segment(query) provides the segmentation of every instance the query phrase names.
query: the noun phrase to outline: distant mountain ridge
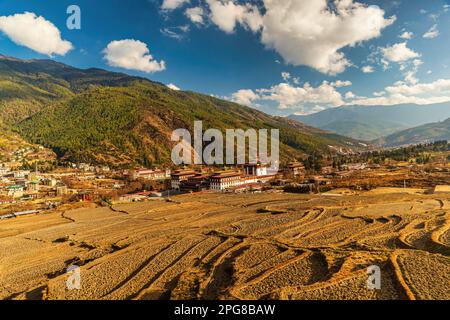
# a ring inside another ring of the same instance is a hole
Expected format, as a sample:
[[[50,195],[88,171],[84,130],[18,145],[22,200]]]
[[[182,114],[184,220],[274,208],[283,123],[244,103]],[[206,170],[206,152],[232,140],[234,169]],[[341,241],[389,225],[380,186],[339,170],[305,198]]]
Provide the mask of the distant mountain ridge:
[[[399,131],[429,123],[442,121],[450,117],[450,102],[445,103],[426,105],[422,106],[413,104],[407,104],[391,106],[347,106],[327,109],[318,113],[303,116],[295,115],[289,117],[315,127],[335,132],[342,135],[358,139],[369,141],[377,139]]]
[[[256,110],[227,101],[198,93],[172,90],[162,84],[145,79],[98,69],[79,69],[49,60],[23,60],[2,56],[0,60],[0,114],[4,124],[31,142],[43,145],[54,150],[59,157],[73,161],[106,164],[113,166],[143,165],[147,166],[170,162],[170,154],[173,143],[170,138],[173,130],[180,128],[192,129],[195,120],[203,120],[205,129],[214,128],[222,130],[232,128],[239,129],[280,129],[280,154],[282,162],[297,159],[313,152],[332,153],[338,150],[347,151],[365,149],[359,141],[308,126],[294,120],[271,116]]]
[[[401,131],[387,136],[373,142],[377,144],[386,147],[395,147],[414,144],[427,143],[437,141],[445,140],[450,141],[450,117],[444,121],[440,122],[431,123],[416,127]]]

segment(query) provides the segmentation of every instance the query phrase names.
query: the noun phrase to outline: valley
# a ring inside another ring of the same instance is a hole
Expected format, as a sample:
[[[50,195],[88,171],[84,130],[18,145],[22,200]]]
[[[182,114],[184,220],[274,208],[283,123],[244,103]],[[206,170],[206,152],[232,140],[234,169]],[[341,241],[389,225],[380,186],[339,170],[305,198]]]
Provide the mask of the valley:
[[[413,128],[432,123],[441,122],[450,118],[450,103],[441,103],[439,104],[421,105],[409,104],[386,106],[346,106],[335,108],[330,108],[320,112],[308,115],[299,116],[295,115],[289,117],[312,126],[357,139],[373,142],[384,147],[399,146],[409,144],[431,142],[437,140],[444,140],[444,136],[440,136],[435,134],[431,131],[426,134],[421,134],[414,139],[394,141],[395,137],[404,130],[415,130]],[[383,138],[393,135],[384,142]]]
[[[79,69],[49,60],[24,60],[0,56],[0,179],[0,300],[78,300],[93,299],[116,300],[198,299],[245,300],[358,300],[449,299],[450,209],[450,148],[445,135],[435,134],[444,140],[401,148],[382,140],[377,148],[364,140],[412,126],[417,119],[402,123],[375,117],[372,125],[343,119],[320,130],[291,118],[273,116],[232,102],[193,92],[176,90],[147,79],[96,69]],[[205,129],[280,129],[280,171],[268,172],[266,163],[257,162],[234,165],[175,164],[171,161],[172,131],[181,127],[192,133],[195,121],[202,121]],[[382,286],[378,289],[369,288],[367,269],[374,266],[380,269]],[[420,143],[429,132],[442,132],[443,121],[438,129],[426,125],[420,139],[414,140],[416,133],[403,132],[414,143]],[[72,287],[72,272],[78,272],[80,283]],[[396,138],[404,144],[407,138]]]
[[[431,313],[441,301],[450,301],[450,57],[450,1],[287,0],[194,0],[82,1],[4,1],[0,1],[0,298],[17,318],[20,303],[47,305],[67,300],[71,307],[79,303],[109,302],[101,311],[128,311],[122,302],[135,301],[151,319],[288,319],[327,311],[362,318],[368,313],[394,317],[383,305],[415,300],[433,301]],[[409,301],[407,307],[396,308],[404,318],[423,306]]]

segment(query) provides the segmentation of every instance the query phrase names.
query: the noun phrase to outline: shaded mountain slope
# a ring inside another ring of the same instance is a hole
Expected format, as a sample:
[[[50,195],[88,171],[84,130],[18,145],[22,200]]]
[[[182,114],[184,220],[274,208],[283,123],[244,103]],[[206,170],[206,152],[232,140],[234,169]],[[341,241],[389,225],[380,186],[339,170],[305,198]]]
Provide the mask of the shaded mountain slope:
[[[432,123],[417,127],[412,128],[398,132],[383,138],[374,141],[376,144],[384,146],[391,147],[414,144],[426,143],[435,141],[446,140],[450,141],[450,117],[448,119],[442,122]]]
[[[399,131],[433,122],[442,121],[450,117],[450,103],[442,103],[423,106],[412,104],[408,104],[392,106],[347,106],[336,108],[331,108],[314,114],[302,116],[294,115],[290,116],[291,118],[321,129],[333,131],[339,134],[363,140],[370,141]]]

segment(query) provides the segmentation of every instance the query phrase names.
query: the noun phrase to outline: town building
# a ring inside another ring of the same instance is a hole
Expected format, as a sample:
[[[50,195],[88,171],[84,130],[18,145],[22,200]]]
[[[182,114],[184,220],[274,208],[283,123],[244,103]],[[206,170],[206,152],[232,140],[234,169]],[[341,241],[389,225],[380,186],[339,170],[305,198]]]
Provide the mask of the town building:
[[[24,194],[24,186],[22,185],[11,185],[6,188],[7,192],[7,195],[14,198],[19,198],[23,196]]]
[[[85,163],[81,163],[77,165],[78,169],[82,170],[86,172],[89,171],[94,172],[95,170],[95,166],[90,165],[90,164]]]
[[[57,180],[53,178],[46,178],[42,180],[42,184],[46,186],[55,187],[57,184]]]
[[[242,176],[241,177],[241,184],[254,184],[258,182],[258,177],[254,175],[244,175]]]
[[[63,185],[60,185],[56,187],[56,194],[58,197],[67,195],[68,194],[68,190],[67,186]]]
[[[187,179],[194,176],[197,174],[195,171],[191,170],[179,170],[181,171],[176,171],[171,174],[171,188],[175,190],[180,190],[181,184],[181,182],[189,180]]]
[[[23,179],[27,177],[30,173],[30,171],[26,170],[21,170],[17,171],[14,171],[13,176],[14,174],[14,179]]]
[[[197,175],[189,177],[186,181],[182,181],[180,185],[180,191],[185,192],[196,192],[208,190],[210,187],[210,175],[208,174],[197,174]]]
[[[39,191],[39,181],[31,181],[27,183],[26,186],[27,191],[37,191],[35,192]]]
[[[149,180],[163,180],[167,179],[172,176],[171,175],[171,171],[169,170],[161,170],[143,169],[139,169],[132,172],[132,179],[135,180],[140,179],[138,178]]]
[[[242,185],[242,174],[238,172],[223,172],[225,173],[221,173],[213,174],[210,178],[210,189],[213,190],[220,191],[237,186]]]
[[[288,164],[287,165],[284,169],[284,175],[289,178],[292,178],[303,175],[305,171],[304,165],[298,162],[292,162]]]
[[[244,165],[244,172],[246,175],[257,176],[263,176],[267,175],[267,166],[266,164],[258,163],[253,164],[249,163]]]

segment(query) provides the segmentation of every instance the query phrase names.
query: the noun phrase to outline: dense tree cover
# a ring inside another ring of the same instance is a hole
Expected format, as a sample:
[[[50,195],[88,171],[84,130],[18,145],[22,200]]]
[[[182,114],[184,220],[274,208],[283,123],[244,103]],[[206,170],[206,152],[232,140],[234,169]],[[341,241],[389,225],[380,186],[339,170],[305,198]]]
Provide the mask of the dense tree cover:
[[[384,163],[388,160],[403,161],[408,162],[413,161],[419,164],[428,164],[431,160],[430,153],[437,152],[446,152],[450,151],[450,143],[447,141],[436,141],[436,142],[425,144],[421,144],[400,148],[380,150],[343,156],[334,156],[332,160],[334,167],[338,167],[348,163],[362,162],[380,164]]]
[[[322,168],[322,161],[323,157],[319,154],[314,152],[314,153],[309,156],[304,160],[302,161],[304,166],[307,171],[318,172],[320,172]]]
[[[203,129],[216,128],[224,131],[229,128],[280,128],[281,141],[289,147],[292,155],[301,156],[301,151],[307,152],[328,143],[332,143],[332,139],[301,132],[267,116],[239,106],[226,102],[210,100],[196,94],[180,93],[173,94],[164,87],[139,83],[126,87],[97,87],[84,92],[65,102],[56,104],[25,120],[18,125],[18,132],[32,141],[54,149],[59,157],[65,157],[76,162],[91,162],[124,164],[134,162],[147,166],[170,161],[170,149],[173,144],[170,140],[171,131],[178,128],[187,128],[192,132],[194,120],[203,120],[206,127]]]
[[[17,59],[0,57],[0,87],[8,89],[2,91],[0,111],[6,123],[22,136],[34,143],[38,143],[53,149],[60,159],[76,162],[85,162],[111,165],[115,167],[128,166],[137,164],[148,166],[170,162],[171,149],[174,144],[171,140],[172,131],[179,128],[184,128],[192,132],[195,120],[203,120],[205,130],[211,128],[220,129],[223,133],[227,129],[280,129],[281,161],[287,161],[304,158],[306,154],[327,152],[330,146],[345,148],[358,145],[356,141],[306,126],[298,122],[278,117],[273,117],[253,109],[212,97],[192,92],[174,91],[161,84],[144,79],[97,69],[81,70],[48,60],[36,60],[25,62]]]
[[[431,123],[401,131],[388,136],[384,138],[384,146],[399,146],[409,144],[415,144],[419,143],[423,141],[437,141],[450,140],[450,117],[447,120],[439,122]]]

